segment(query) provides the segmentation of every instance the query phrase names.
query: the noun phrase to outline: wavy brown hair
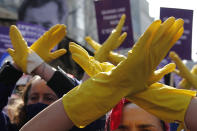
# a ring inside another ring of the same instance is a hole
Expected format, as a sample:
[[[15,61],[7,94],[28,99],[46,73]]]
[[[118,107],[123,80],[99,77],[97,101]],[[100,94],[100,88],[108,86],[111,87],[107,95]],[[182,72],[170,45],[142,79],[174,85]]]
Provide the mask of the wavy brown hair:
[[[28,121],[26,115],[26,107],[27,105],[29,92],[32,86],[32,81],[33,81],[40,76],[34,76],[26,85],[24,88],[24,89],[22,93],[22,97],[23,103],[21,104],[17,107],[13,122],[13,123],[17,125],[18,129],[19,129]]]

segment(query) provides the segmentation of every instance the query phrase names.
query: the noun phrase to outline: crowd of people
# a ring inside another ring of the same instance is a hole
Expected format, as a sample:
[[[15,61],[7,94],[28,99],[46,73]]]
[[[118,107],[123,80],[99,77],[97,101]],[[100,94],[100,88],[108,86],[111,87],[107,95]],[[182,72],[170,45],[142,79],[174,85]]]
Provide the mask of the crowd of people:
[[[166,131],[185,130],[195,131],[197,127],[195,123],[197,116],[195,112],[197,108],[197,102],[196,93],[193,89],[197,89],[196,66],[190,71],[182,62],[178,55],[174,52],[170,52],[170,57],[174,63],[171,63],[156,71],[156,69],[160,62],[165,58],[169,51],[184,32],[183,23],[185,22],[181,19],[176,19],[172,16],[163,22],[159,20],[154,21],[131,48],[126,56],[113,52],[116,49],[122,44],[127,36],[127,33],[122,31],[126,16],[122,15],[121,19],[106,41],[102,45],[95,41],[90,37],[85,38],[87,42],[95,51],[93,56],[89,55],[88,51],[74,42],[69,42],[68,49],[59,49],[54,52],[50,51],[66,37],[66,26],[62,24],[57,24],[53,26],[29,47],[23,37],[19,29],[14,25],[10,26],[10,39],[14,49],[7,49],[13,61],[8,61],[0,68],[0,105],[1,109],[0,120],[0,131],[58,131],[115,131]],[[66,54],[67,52],[71,53],[72,59],[86,72],[80,80],[59,68],[55,68],[48,64],[52,61]],[[15,109],[15,113],[10,115],[3,110],[7,105],[10,97],[15,89],[16,83],[24,73],[33,76],[25,86],[20,96],[21,102]],[[183,78],[178,87],[172,87],[159,82],[162,77],[171,72],[175,72]]]

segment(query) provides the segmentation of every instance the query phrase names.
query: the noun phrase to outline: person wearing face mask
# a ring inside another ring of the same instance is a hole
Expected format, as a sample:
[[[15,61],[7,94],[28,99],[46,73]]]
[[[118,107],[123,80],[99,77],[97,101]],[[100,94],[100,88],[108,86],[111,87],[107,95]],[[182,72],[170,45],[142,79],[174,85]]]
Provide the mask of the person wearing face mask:
[[[2,111],[5,106],[6,106],[8,101],[8,97],[11,96],[12,93],[14,89],[16,83],[18,79],[22,76],[22,72],[13,64],[9,62],[7,62],[1,67],[0,72],[0,106],[1,110],[0,119],[0,130],[5,131],[16,131],[20,129],[25,123],[41,111],[49,105],[55,101],[63,95],[63,93],[67,92],[75,86],[78,85],[78,81],[74,78],[71,77],[65,73],[59,70],[56,71],[51,79],[47,83],[42,79],[38,76],[34,76],[26,86],[26,88],[23,94],[23,100],[24,104],[19,108],[18,109],[18,114],[15,118],[14,124],[11,123],[10,120],[6,114]],[[65,88],[61,86],[63,85],[67,85]],[[58,79],[61,82],[57,82]]]
[[[9,131],[16,131],[20,129],[20,127],[33,117],[43,109],[61,97],[71,89],[79,84],[77,80],[64,72],[60,69],[55,69],[50,66],[43,61],[33,59],[31,65],[37,63],[43,65],[41,70],[34,71],[28,74],[34,74],[40,75],[40,77],[36,76],[33,78],[27,86],[23,99],[24,101],[24,105],[19,114],[17,124],[11,124],[9,119],[5,113],[1,112],[0,119],[0,130]],[[0,103],[2,108],[7,105],[8,98],[11,94],[17,81],[22,75],[21,69],[23,72],[24,70],[17,66],[18,63],[14,63],[6,62],[0,71],[0,85],[3,85],[0,89],[2,94],[0,98]],[[51,40],[49,39],[42,39],[42,37],[46,37],[54,31],[55,35],[53,34],[54,40],[56,34],[59,40],[61,38],[57,32],[61,32],[62,35],[61,30],[58,30],[58,27],[61,28],[61,25],[56,25],[42,36],[37,42],[37,44],[41,38],[43,41],[39,43],[41,47],[38,48],[34,47],[30,47],[35,50],[39,50],[41,48],[45,47],[45,52],[43,52],[48,54],[46,46],[42,43],[48,43],[43,40]],[[81,131],[88,130],[92,130],[100,128],[104,127],[105,119],[102,118],[96,121],[86,127],[88,128],[80,129],[74,126],[70,131],[83,130]],[[15,40],[20,43],[25,44],[22,42],[25,42],[16,26],[12,26],[10,30],[11,41]],[[54,59],[61,54],[59,49],[56,54],[54,52],[49,54],[51,55],[50,59]],[[50,44],[55,44],[48,42],[49,46],[48,48],[52,49]],[[15,37],[15,39],[11,38]],[[45,78],[43,79],[40,78]]]
[[[53,86],[49,83],[52,83],[52,81],[49,81],[47,86],[47,82],[40,77],[41,76],[35,75],[26,86],[26,88],[23,94],[23,102],[24,104],[17,109],[19,109],[18,113],[19,112],[17,116],[15,116],[15,122],[18,126],[19,128],[21,127],[32,118],[49,105],[56,101],[59,97],[63,96],[61,94],[57,95],[56,94],[58,92],[54,92],[49,86]],[[89,129],[96,129],[100,127],[101,128],[105,127],[104,126],[104,120],[106,119],[103,119],[103,123],[101,120],[94,122],[88,126],[84,129],[76,128],[78,127],[74,127],[69,131],[86,131]],[[75,85],[76,84],[73,84],[73,88]],[[56,81],[59,82],[59,81],[60,80]],[[61,77],[63,77],[62,75]]]
[[[6,114],[2,111],[5,106],[6,106],[8,101],[8,97],[11,96],[12,93],[14,89],[16,83],[23,73],[22,72],[16,65],[16,64],[9,62],[7,62],[1,67],[0,72],[0,106],[1,110],[0,117],[0,130],[5,131],[13,131],[17,130],[29,119],[30,119],[44,108],[45,107],[53,102],[59,98],[65,93],[67,92],[75,86],[78,85],[78,81],[76,79],[72,78],[67,74],[60,69],[55,71],[53,76],[51,78],[47,83],[43,80],[38,77],[36,77],[32,81],[32,82],[27,89],[27,93],[26,98],[24,96],[24,107],[26,114],[22,116],[26,116],[26,117],[23,122],[12,124],[10,120]],[[32,48],[35,48],[35,45],[46,43],[50,43],[48,48],[52,48],[59,43],[65,35],[66,33],[66,29],[65,25],[59,25],[56,25],[50,29],[42,36],[32,45]],[[54,52],[54,53],[50,55],[54,57],[52,58],[54,59],[66,53],[66,51],[64,50],[59,51],[58,49],[59,53]],[[15,34],[11,37],[18,37],[18,34]],[[40,110],[34,108],[37,107],[41,108]],[[49,39],[53,36],[53,40]],[[37,110],[37,113],[32,112],[32,111],[36,111]],[[35,104],[40,105],[38,106],[34,106]],[[52,59],[48,59],[48,63],[50,60]],[[58,79],[61,82],[57,82]],[[45,44],[45,48],[47,48],[46,46]],[[18,120],[18,122],[20,121],[22,120]]]
[[[18,107],[18,113],[16,113],[16,115],[14,119],[16,124],[20,127],[23,125],[33,117],[46,107],[58,99],[58,97],[52,89],[51,89],[47,86],[45,81],[38,76],[34,76],[25,87],[23,94],[23,104]]]

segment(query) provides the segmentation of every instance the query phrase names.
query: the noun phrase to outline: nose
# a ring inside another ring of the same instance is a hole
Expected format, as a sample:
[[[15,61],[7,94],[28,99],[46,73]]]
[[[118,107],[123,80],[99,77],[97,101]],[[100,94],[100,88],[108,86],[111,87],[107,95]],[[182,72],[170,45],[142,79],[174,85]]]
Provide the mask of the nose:
[[[37,102],[41,103],[44,103],[44,101],[43,97],[39,97],[39,101]]]

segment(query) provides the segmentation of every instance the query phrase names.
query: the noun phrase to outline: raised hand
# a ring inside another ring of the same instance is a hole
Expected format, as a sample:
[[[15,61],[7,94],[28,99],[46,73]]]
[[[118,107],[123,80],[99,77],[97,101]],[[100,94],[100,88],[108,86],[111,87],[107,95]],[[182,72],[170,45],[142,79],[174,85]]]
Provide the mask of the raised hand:
[[[9,48],[8,50],[7,50],[10,55],[18,67],[25,73],[30,73],[38,66],[42,63],[43,63],[43,60],[32,50],[28,47],[26,42],[23,38],[20,32],[16,26],[12,25],[10,28],[10,36],[11,42],[13,46],[14,49]]]
[[[192,69],[190,73],[190,71],[185,65],[180,58],[175,52],[170,52],[169,57],[174,61],[178,68],[178,70],[174,73],[176,73],[183,78],[181,82],[179,84],[180,87],[187,89],[189,89],[193,87],[197,89],[197,68],[196,64]]]
[[[113,30],[108,38],[102,45],[102,46],[98,43],[91,39],[93,38],[89,37],[85,37],[87,38],[85,39],[89,45],[93,47],[95,50],[95,59],[101,62],[105,62],[108,61],[108,57],[110,53],[110,51],[112,51],[120,46],[124,41],[127,35],[127,33],[125,32],[121,34],[122,30],[122,28],[124,24],[126,17],[126,15],[122,15],[122,16],[118,24],[114,30]]]
[[[30,48],[36,52],[45,62],[49,62],[61,56],[66,53],[66,50],[64,49],[60,49],[56,51],[52,52],[50,51],[65,37],[66,33],[66,26],[64,25],[58,24],[52,27],[40,37],[37,41],[32,44]]]

